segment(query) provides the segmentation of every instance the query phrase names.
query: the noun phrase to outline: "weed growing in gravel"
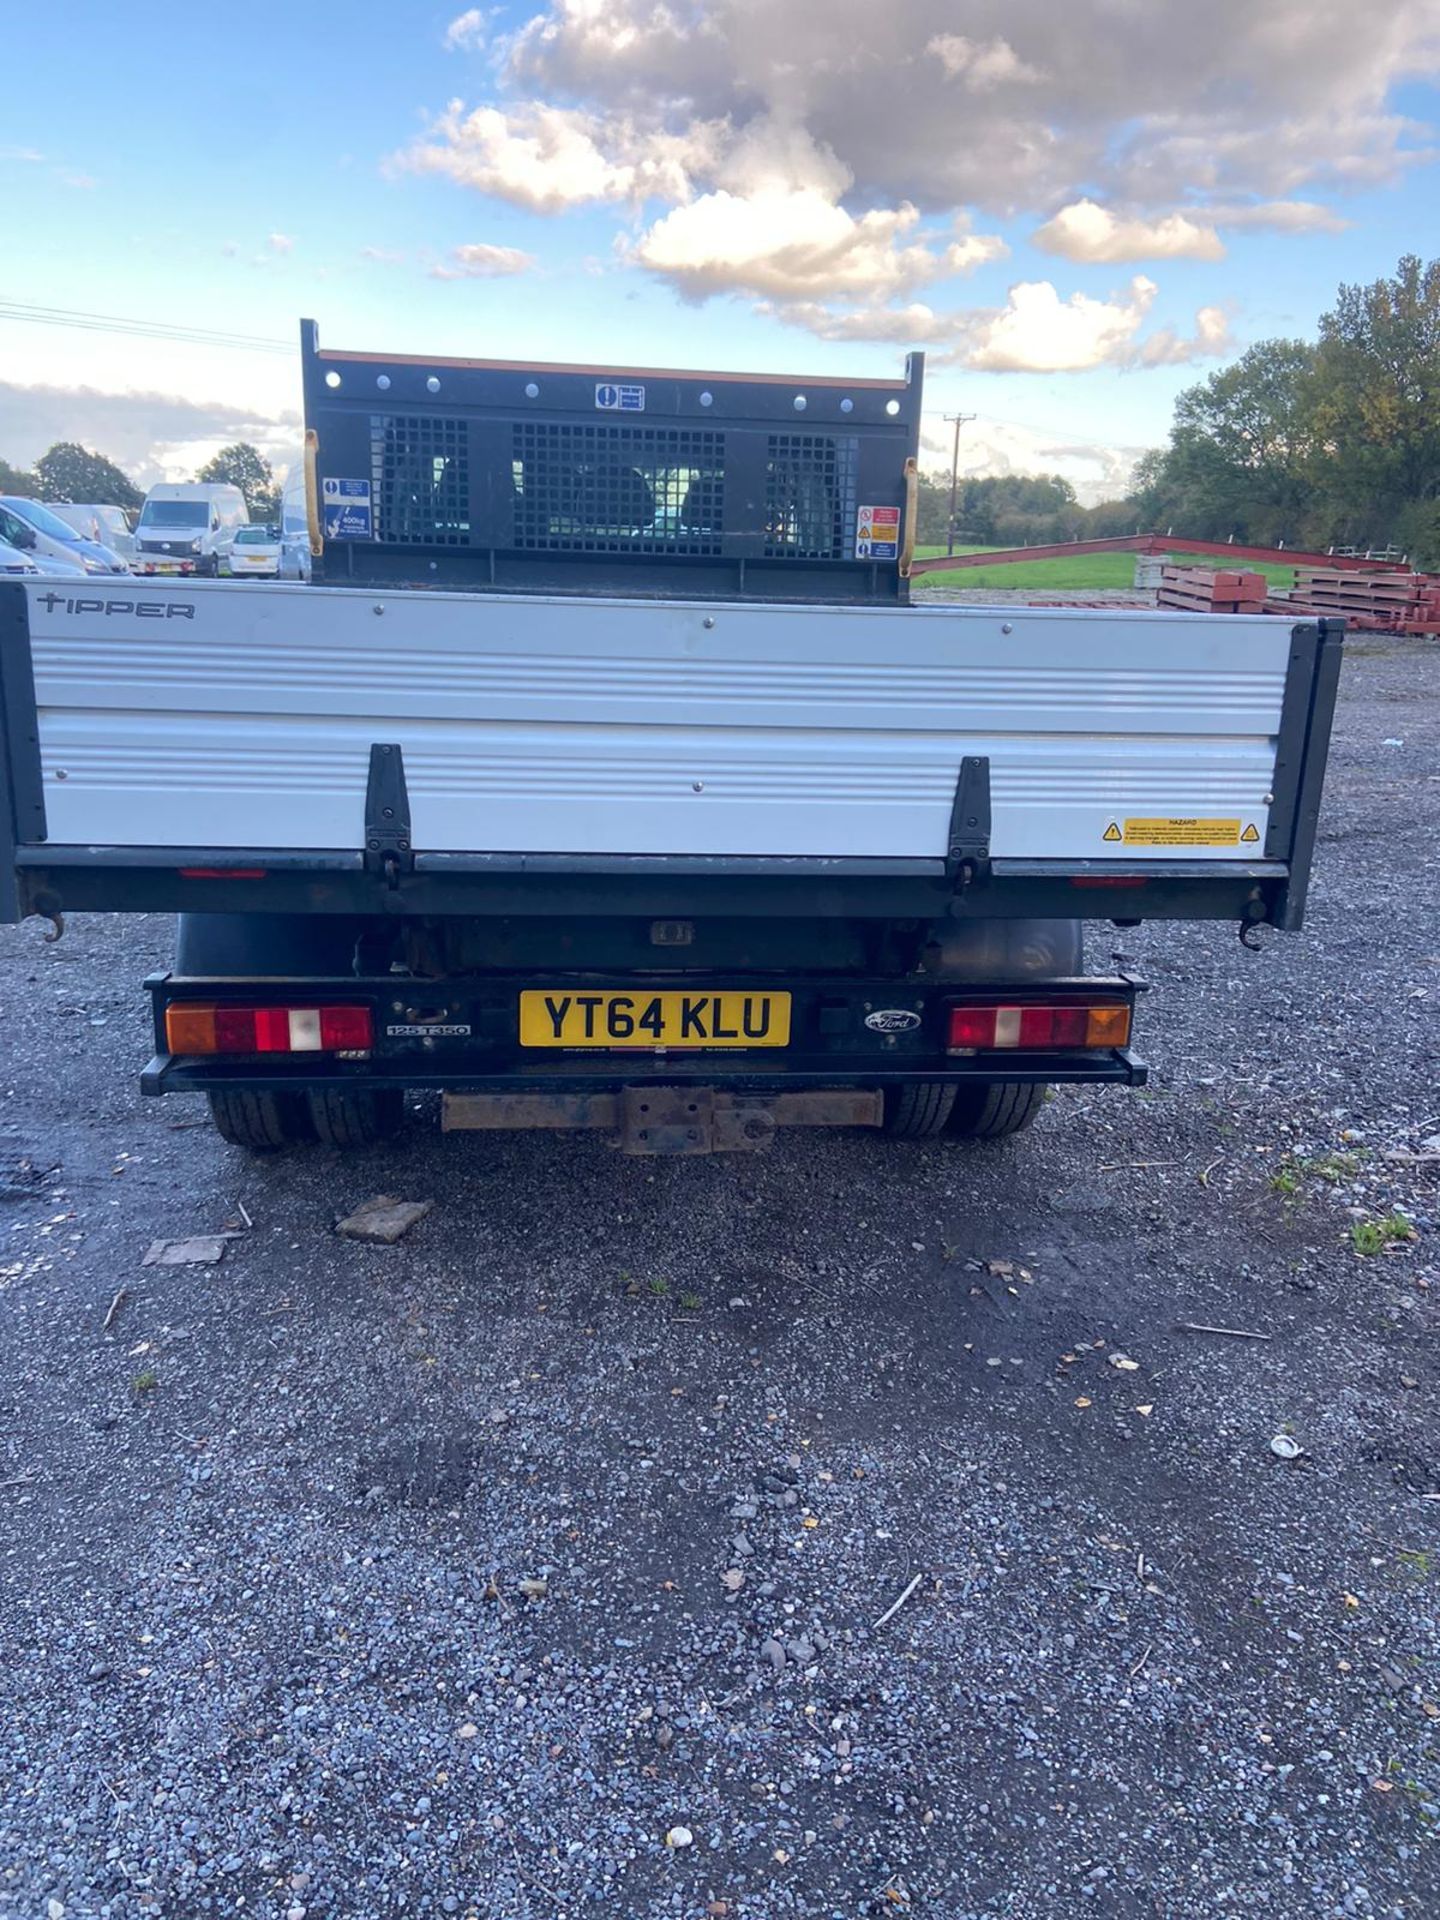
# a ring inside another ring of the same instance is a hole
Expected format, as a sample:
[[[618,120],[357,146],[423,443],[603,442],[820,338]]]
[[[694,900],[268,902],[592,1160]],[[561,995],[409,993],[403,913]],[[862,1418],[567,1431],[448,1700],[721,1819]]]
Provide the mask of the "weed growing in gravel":
[[[1305,1171],[1328,1184],[1340,1184],[1347,1178],[1358,1172],[1366,1156],[1363,1150],[1333,1151],[1301,1163]]]
[[[1413,1224],[1404,1214],[1393,1212],[1376,1220],[1354,1222],[1350,1229],[1351,1244],[1357,1254],[1368,1257],[1380,1254],[1393,1244],[1414,1239],[1416,1235]]]
[[[665,1297],[669,1291],[669,1282],[663,1278],[652,1278],[649,1283],[649,1291],[657,1297]]]
[[[137,1374],[131,1382],[132,1391],[138,1394],[146,1393],[154,1390],[158,1385],[158,1376],[153,1370],[147,1369]]]
[[[1318,1180],[1329,1185],[1338,1185],[1358,1171],[1362,1163],[1363,1153],[1335,1151],[1307,1158],[1286,1154],[1270,1179],[1270,1188],[1288,1200],[1297,1196],[1306,1180]]]
[[[679,1304],[684,1310],[693,1312],[701,1309],[703,1303],[702,1296],[692,1292],[684,1292],[679,1297]]]

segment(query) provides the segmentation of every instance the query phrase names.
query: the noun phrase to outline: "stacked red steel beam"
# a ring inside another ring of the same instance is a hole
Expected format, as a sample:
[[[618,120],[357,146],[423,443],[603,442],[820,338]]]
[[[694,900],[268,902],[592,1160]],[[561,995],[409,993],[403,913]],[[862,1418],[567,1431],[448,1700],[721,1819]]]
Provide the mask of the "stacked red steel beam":
[[[1417,635],[1440,635],[1440,576],[1414,572],[1353,573],[1339,574],[1329,570],[1297,568],[1295,594],[1284,605],[1288,612],[1297,608],[1344,618],[1353,629]]]
[[[1158,594],[1159,607],[1214,613],[1260,613],[1263,609],[1268,589],[1265,577],[1258,572],[1165,566]]]

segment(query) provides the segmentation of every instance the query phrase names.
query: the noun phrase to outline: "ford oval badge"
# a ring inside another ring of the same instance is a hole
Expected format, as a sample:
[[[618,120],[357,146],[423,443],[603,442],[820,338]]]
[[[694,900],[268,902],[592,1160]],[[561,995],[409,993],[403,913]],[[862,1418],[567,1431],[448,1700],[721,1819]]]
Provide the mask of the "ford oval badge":
[[[897,1033],[913,1030],[921,1025],[920,1015],[914,1011],[902,1009],[881,1009],[867,1014],[864,1024],[870,1030],[882,1033]]]

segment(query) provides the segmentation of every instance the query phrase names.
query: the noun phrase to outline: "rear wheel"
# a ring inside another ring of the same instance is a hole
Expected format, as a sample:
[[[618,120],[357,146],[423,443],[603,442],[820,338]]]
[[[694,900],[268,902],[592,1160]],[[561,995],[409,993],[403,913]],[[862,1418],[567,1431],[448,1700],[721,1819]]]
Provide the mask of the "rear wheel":
[[[307,1104],[302,1095],[236,1090],[210,1092],[208,1098],[212,1121],[227,1143],[257,1151],[272,1151],[315,1137]]]
[[[890,1137],[913,1140],[937,1137],[945,1131],[955,1099],[955,1089],[951,1084],[921,1082],[909,1083],[886,1089],[883,1130]]]
[[[340,1148],[361,1147],[388,1138],[400,1128],[404,1113],[404,1095],[400,1090],[325,1089],[308,1095],[309,1114],[315,1133],[324,1144]]]
[[[947,1131],[956,1136],[974,1139],[993,1139],[1011,1135],[1030,1125],[1046,1100],[1048,1089],[1044,1084],[995,1082],[958,1087],[949,1115]]]

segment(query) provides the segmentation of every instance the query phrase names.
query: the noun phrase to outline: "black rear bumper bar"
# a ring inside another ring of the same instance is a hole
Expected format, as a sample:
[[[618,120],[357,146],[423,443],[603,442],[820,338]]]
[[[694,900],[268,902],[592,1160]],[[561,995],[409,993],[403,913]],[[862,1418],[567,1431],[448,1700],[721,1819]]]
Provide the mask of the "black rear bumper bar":
[[[519,994],[530,988],[733,991],[737,982],[671,974],[642,977],[567,976],[559,979],[507,973],[438,981],[397,976],[295,980],[200,979],[163,974],[150,977],[156,1053],[142,1075],[142,1092],[301,1091],[330,1088],[573,1093],[647,1084],[702,1086],[758,1093],[796,1088],[875,1087],[919,1082],[1144,1083],[1148,1071],[1128,1048],[1045,1052],[1003,1048],[965,1055],[946,1052],[950,1008],[975,1002],[1026,1005],[1102,1001],[1133,1005],[1145,983],[1128,974],[1021,985],[840,977],[746,976],[745,987],[791,994],[791,1043],[783,1049],[556,1050],[521,1047],[518,1028]],[[376,1045],[360,1058],[318,1053],[180,1057],[167,1050],[165,1010],[177,1002],[234,1006],[362,1004],[372,1011]],[[876,1008],[903,1008],[917,1024],[905,1031],[871,1030],[866,1019]]]

